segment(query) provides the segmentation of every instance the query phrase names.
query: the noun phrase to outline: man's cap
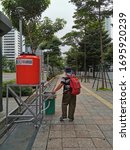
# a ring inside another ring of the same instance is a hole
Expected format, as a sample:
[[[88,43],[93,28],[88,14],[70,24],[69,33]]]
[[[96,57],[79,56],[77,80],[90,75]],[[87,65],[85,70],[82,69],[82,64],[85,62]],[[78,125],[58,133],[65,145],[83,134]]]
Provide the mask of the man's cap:
[[[66,73],[71,73],[72,71],[73,70],[69,67],[66,67],[65,70]]]
[[[73,75],[72,74],[72,69],[70,67],[66,67],[65,69],[65,73],[69,76]]]

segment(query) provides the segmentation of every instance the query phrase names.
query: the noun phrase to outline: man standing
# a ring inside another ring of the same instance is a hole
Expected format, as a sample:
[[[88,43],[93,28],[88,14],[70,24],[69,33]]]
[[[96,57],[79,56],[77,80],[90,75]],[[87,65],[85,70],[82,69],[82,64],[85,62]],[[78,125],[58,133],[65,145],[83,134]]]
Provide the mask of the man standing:
[[[54,89],[53,90],[54,94],[56,92],[63,87],[63,91],[62,104],[62,116],[60,117],[60,121],[64,121],[64,119],[66,119],[68,117],[70,122],[72,122],[74,119],[74,115],[76,104],[76,95],[72,95],[71,92],[70,84],[70,80],[69,76],[73,75],[72,74],[72,72],[71,68],[66,68],[65,71],[65,77],[62,77],[60,84]],[[67,114],[67,106],[69,107],[68,110],[68,115]]]

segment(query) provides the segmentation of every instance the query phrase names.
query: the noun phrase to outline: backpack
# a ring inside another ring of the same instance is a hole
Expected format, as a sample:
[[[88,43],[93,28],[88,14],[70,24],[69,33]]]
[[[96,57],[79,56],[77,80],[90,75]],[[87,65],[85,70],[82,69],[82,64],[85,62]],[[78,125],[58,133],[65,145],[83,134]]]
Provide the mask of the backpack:
[[[72,91],[71,92],[72,95],[76,95],[80,94],[80,90],[81,86],[79,81],[77,77],[73,76],[69,76],[70,80],[70,87]]]

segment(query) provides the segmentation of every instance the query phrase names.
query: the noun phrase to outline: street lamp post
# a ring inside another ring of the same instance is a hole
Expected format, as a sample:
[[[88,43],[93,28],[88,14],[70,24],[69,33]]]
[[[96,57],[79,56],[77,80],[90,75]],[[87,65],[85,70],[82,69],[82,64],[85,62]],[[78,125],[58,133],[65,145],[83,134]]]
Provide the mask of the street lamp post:
[[[47,56],[46,63],[47,67],[47,71],[46,78],[50,77],[49,76],[49,52],[52,50],[50,49],[45,49],[44,52],[46,52]]]
[[[49,53],[47,51],[47,79],[48,81],[49,73]]]
[[[22,24],[23,12],[26,10],[22,7],[17,7],[16,10],[19,16],[19,24],[20,38],[20,53],[22,53],[22,45],[23,47],[22,42]]]

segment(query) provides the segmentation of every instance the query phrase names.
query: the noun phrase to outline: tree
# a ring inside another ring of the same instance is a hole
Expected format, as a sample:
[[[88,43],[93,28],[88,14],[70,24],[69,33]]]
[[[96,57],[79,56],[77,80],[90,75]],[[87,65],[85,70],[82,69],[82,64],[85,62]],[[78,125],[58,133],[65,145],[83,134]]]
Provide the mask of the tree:
[[[83,53],[79,50],[80,46],[80,42],[82,38],[81,36],[83,35],[79,32],[77,31],[72,30],[74,31],[72,31],[68,33],[64,36],[62,37],[63,43],[63,45],[67,45],[71,46],[70,50],[64,54],[68,55],[66,57],[66,61],[67,65],[71,66],[73,68],[78,71],[80,69],[81,69],[82,60],[81,62],[80,60],[82,55],[83,57]]]
[[[34,48],[32,49],[36,49],[39,45],[40,44],[44,41],[45,42],[49,41],[52,37],[53,39],[53,35],[60,30],[63,29],[66,23],[67,22],[63,19],[58,18],[53,22],[50,18],[46,17],[44,18],[42,19],[44,20],[39,21],[35,20],[35,21],[29,23],[27,27],[28,35],[27,37],[26,35],[26,44],[29,45],[30,45]]]
[[[109,46],[108,48],[107,46],[107,50],[104,54],[104,59],[107,63],[108,62],[109,65],[112,65],[113,61],[113,44],[112,42]]]
[[[82,70],[84,70],[84,51],[85,49],[86,55],[86,66],[88,69],[90,65],[91,66],[94,68],[95,71],[96,64],[97,66],[100,62],[100,56],[101,56],[100,52],[100,48],[99,37],[97,25],[95,24],[96,25],[90,26],[86,32],[86,34],[84,38],[81,38],[83,37],[79,35],[82,33],[78,33],[78,32],[74,34],[74,31],[71,32],[66,34],[62,39],[64,40],[64,44],[66,44],[72,47],[70,51],[67,54],[66,52],[67,58],[67,64],[68,62],[70,66],[75,65],[75,62],[73,60],[71,63],[71,60],[75,59],[77,55],[77,60],[79,65],[79,69]],[[104,53],[108,53],[107,52],[109,45],[111,45],[111,40],[108,35],[106,31],[103,31],[103,45]],[[76,56],[74,56],[74,53],[76,53]],[[106,60],[105,58],[106,62],[108,59]],[[73,48],[73,52],[72,50]]]
[[[77,29],[82,33],[83,37],[83,38],[81,42],[83,46],[82,46],[84,50],[84,64],[85,76],[86,74],[87,60],[87,56],[86,51],[88,51],[87,47],[89,47],[89,44],[87,40],[89,40],[89,37],[91,37],[91,34],[88,36],[89,33],[92,33],[88,31],[93,28],[96,24],[97,32],[99,35],[99,41],[98,39],[99,45],[98,43],[100,50],[100,56],[99,54],[101,64],[105,63],[104,62],[103,55],[104,55],[103,42],[103,36],[104,32],[103,25],[104,18],[108,17],[108,16],[112,15],[113,8],[112,7],[112,0],[97,0],[99,1],[93,0],[70,0],[76,7],[76,11],[74,16],[75,20],[75,25],[72,27]],[[102,80],[103,78],[103,70],[102,72]],[[104,85],[102,81],[102,83],[102,88]],[[93,43],[92,45],[94,45]],[[96,43],[97,45],[97,42]],[[94,46],[93,47],[94,49]]]
[[[44,41],[39,45],[41,46],[39,46],[41,50],[46,50],[46,49],[50,51],[44,52],[44,61],[47,62],[47,58],[49,55],[49,66],[50,64],[54,73],[54,69],[55,67],[60,69],[63,68],[63,61],[61,56],[60,47],[62,43],[59,39],[58,37],[54,36],[53,35],[53,39],[52,37],[49,41]]]
[[[8,67],[8,60],[6,56],[4,56],[6,55],[2,56],[2,70],[4,70],[5,71]]]
[[[71,67],[72,68],[74,69],[72,70],[78,71],[81,67],[82,62],[81,59],[83,53],[79,52],[77,49],[71,48],[70,49],[68,52],[65,52],[66,56],[66,65]]]
[[[3,57],[2,55],[2,67],[3,71],[8,72],[15,72],[16,70],[16,68],[15,61],[11,60],[7,60],[9,59],[4,55]]]
[[[46,9],[49,5],[50,4],[50,0],[32,0],[28,1],[24,0],[2,0],[2,5],[4,6],[4,10],[5,12],[11,20],[12,22],[13,27],[19,30],[19,15],[17,9],[19,7],[25,8],[24,9],[23,13],[22,11],[21,13],[23,20],[22,18],[23,30],[23,36],[24,34],[27,40],[26,42],[27,44],[30,43],[35,49],[38,45],[37,44],[39,43],[41,39],[41,34],[40,36],[41,31],[39,31],[40,21],[41,13],[46,10]]]
[[[42,22],[41,26],[40,27],[40,31],[42,32],[43,40],[45,41],[49,41],[52,37],[53,39],[53,35],[60,30],[63,29],[66,23],[67,22],[63,19],[57,18],[56,19],[54,23],[50,18],[46,17],[45,17]]]
[[[26,24],[30,22],[35,20],[39,20],[40,16],[41,18],[41,13],[46,10],[50,3],[50,0],[28,0],[30,1],[24,0],[1,0],[2,2],[3,7],[4,5],[4,10],[5,12],[12,21],[13,26],[18,29],[19,29],[19,23],[18,25],[19,18],[17,10],[17,7],[21,7],[24,8],[24,12],[22,14],[24,17],[24,21],[23,19],[24,24]]]

